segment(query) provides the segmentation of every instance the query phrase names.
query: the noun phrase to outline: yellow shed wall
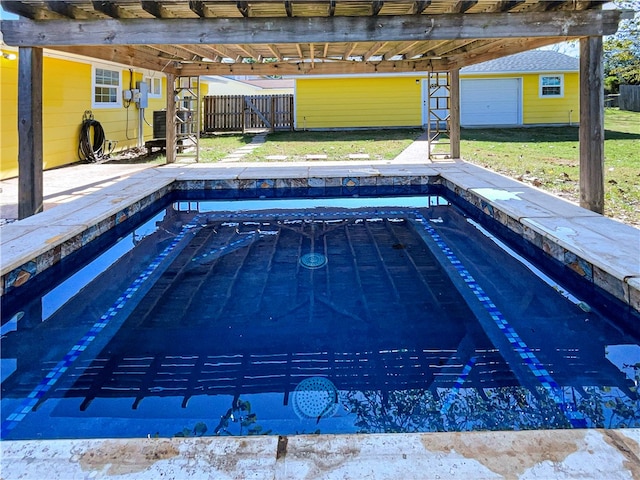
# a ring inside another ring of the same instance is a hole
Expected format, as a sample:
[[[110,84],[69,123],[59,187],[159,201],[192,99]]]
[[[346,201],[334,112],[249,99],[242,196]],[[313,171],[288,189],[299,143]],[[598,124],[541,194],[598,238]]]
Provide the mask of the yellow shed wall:
[[[296,129],[311,128],[392,127],[421,126],[421,84],[417,80],[419,76],[403,76],[401,77],[365,77],[302,79],[296,80]]]
[[[511,73],[503,74],[461,75],[461,79],[521,78],[522,80],[522,102],[523,124],[566,124],[579,122],[579,73],[564,73],[564,96],[560,98],[544,98],[539,96],[539,77],[546,73],[524,74]],[[548,72],[550,76],[558,72]]]
[[[523,76],[523,119],[525,124],[566,124],[579,122],[579,73],[564,73],[564,96],[560,98],[548,98],[540,97],[539,92],[539,74]]]
[[[17,163],[18,142],[17,129],[17,94],[18,62],[15,60],[9,60],[0,56],[0,179],[8,178],[17,176],[18,172]]]
[[[107,140],[117,142],[115,152],[137,146],[138,110],[134,103],[128,108],[121,107],[117,108],[92,108],[92,64],[82,62],[45,56],[43,63],[43,169],[49,169],[79,161],[78,148],[80,130],[85,110],[92,110],[95,119],[102,125]],[[18,60],[10,61],[2,58],[0,74],[0,105],[2,109],[0,116],[0,178],[4,179],[18,176],[18,130],[17,126]],[[166,78],[162,79],[162,96],[158,98],[149,98],[149,107],[145,109],[144,140],[153,138],[152,122],[153,111],[165,108]],[[129,71],[127,67],[107,66],[106,68],[122,71],[121,80],[123,89],[129,88]],[[133,86],[143,78],[143,73],[134,71]]]

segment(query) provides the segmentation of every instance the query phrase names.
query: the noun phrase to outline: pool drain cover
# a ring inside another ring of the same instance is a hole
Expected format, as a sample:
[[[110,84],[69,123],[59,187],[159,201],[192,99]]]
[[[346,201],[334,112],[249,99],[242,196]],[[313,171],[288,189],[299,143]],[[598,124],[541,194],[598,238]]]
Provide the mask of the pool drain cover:
[[[304,255],[300,259],[300,263],[303,267],[311,269],[315,269],[323,267],[327,262],[327,258],[325,255],[318,253],[309,253]]]
[[[332,416],[338,411],[338,391],[334,384],[329,380],[323,377],[311,377],[305,379],[298,384],[292,395],[292,405],[295,412],[300,418],[313,419],[318,420]]]

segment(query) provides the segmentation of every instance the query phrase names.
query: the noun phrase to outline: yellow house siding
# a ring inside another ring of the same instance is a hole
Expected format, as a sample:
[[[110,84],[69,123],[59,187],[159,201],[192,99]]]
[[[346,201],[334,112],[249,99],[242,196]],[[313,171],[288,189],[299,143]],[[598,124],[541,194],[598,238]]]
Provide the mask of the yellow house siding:
[[[85,111],[89,109],[105,131],[105,138],[117,144],[115,152],[137,146],[139,111],[133,102],[128,108],[123,107],[96,108],[92,107],[93,88],[92,90],[93,66],[89,61],[76,60],[49,56],[45,50],[43,65],[43,168],[47,169],[73,163],[79,161],[78,148],[80,129]],[[4,179],[18,176],[17,76],[18,60],[10,61],[2,59],[0,82],[2,111],[0,115],[0,178]],[[149,105],[145,112],[145,121],[143,127],[144,141],[152,138],[153,111],[166,108],[166,80],[163,75],[162,84],[162,94],[160,98],[149,98]],[[124,90],[129,88],[129,68],[110,64],[98,67],[121,71],[121,85]],[[136,82],[143,80],[143,72],[134,71],[132,85],[136,88]]]
[[[381,77],[377,78],[365,77],[302,79],[296,80],[296,129],[309,128],[391,127],[416,126],[421,125],[421,84],[415,80],[421,77],[405,76],[407,77]]]
[[[537,73],[526,73],[486,74],[460,75],[462,79],[522,78],[522,100],[523,124],[562,124],[577,123],[579,119],[579,72],[563,73],[564,79],[564,96],[559,98],[548,98],[540,97],[539,86],[540,75],[557,75],[557,72]]]
[[[540,75],[546,75],[545,73],[537,74],[523,75],[523,102],[524,124],[567,124],[571,122],[577,122],[579,118],[579,73],[564,73],[564,96],[559,98],[545,98],[540,96],[539,87],[539,79]],[[549,75],[553,75],[557,73],[550,72]]]
[[[17,96],[18,62],[15,60],[10,60],[0,57],[0,179],[9,178],[18,175],[17,157],[18,147],[18,137],[16,132],[17,120]]]
[[[91,89],[86,87],[88,81],[91,85],[91,66],[59,59],[44,57],[43,67],[43,168],[47,169],[78,161],[78,141],[82,116],[85,109],[90,109],[91,101]]]

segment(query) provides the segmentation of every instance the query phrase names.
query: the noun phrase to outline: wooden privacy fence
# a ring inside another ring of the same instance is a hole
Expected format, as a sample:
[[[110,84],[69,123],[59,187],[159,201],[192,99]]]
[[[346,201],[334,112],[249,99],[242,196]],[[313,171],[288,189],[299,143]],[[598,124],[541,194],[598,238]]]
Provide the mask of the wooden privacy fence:
[[[238,95],[204,96],[203,132],[234,131],[245,131],[253,129],[286,130],[293,130],[293,95],[285,94],[281,95],[258,95],[248,96]]]
[[[640,85],[620,85],[619,106],[621,110],[640,112]]]

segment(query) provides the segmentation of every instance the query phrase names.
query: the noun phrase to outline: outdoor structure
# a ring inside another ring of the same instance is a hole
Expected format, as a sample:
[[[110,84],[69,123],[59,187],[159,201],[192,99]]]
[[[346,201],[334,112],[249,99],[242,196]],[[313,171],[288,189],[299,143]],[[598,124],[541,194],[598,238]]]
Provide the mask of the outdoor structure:
[[[146,140],[152,138],[153,112],[164,109],[166,105],[166,82],[162,74],[153,70],[134,68],[118,63],[45,49],[43,54],[42,113],[43,139],[41,164],[44,170],[70,164],[79,161],[79,140],[84,116],[90,113],[104,131],[106,142],[104,154],[143,145]],[[0,156],[2,160],[0,168],[0,180],[18,176],[18,71],[19,55],[16,49],[3,48],[3,52],[12,52],[16,59],[2,58],[2,76],[0,80],[2,91],[2,122],[0,128]],[[123,91],[137,89],[142,81],[148,87],[146,107],[139,107],[141,103],[123,98]],[[114,90],[114,95],[105,96],[96,88],[107,74]]]
[[[466,126],[570,125],[579,122],[579,59],[549,50],[532,50],[463,68],[460,72],[460,124]],[[296,79],[296,129],[319,129],[377,127],[417,127],[426,125],[428,116],[429,91],[428,87],[431,82],[425,72],[395,74],[371,74],[356,76],[304,76]]]
[[[209,1],[133,2],[127,1],[83,2],[2,1],[3,8],[26,18],[16,21],[2,21],[1,28],[5,43],[20,48],[18,82],[20,217],[24,218],[42,210],[42,164],[43,142],[42,102],[43,80],[43,47],[166,73],[167,77],[167,99],[174,99],[174,82],[182,76],[216,75],[259,75],[348,74],[408,72],[450,72],[451,97],[450,116],[451,155],[459,158],[460,95],[458,90],[460,69],[466,66],[570,39],[580,39],[580,169],[581,206],[602,213],[604,200],[603,155],[604,144],[602,66],[602,36],[616,32],[621,12],[614,10],[601,10],[602,1],[477,0],[473,1],[393,1],[359,2],[338,0],[318,2],[231,2]],[[166,126],[168,162],[174,162],[176,153],[176,102],[167,102]]]
[[[461,79],[461,125],[466,126],[571,125],[579,121],[579,59],[549,50],[534,50],[463,68],[460,73]]]

